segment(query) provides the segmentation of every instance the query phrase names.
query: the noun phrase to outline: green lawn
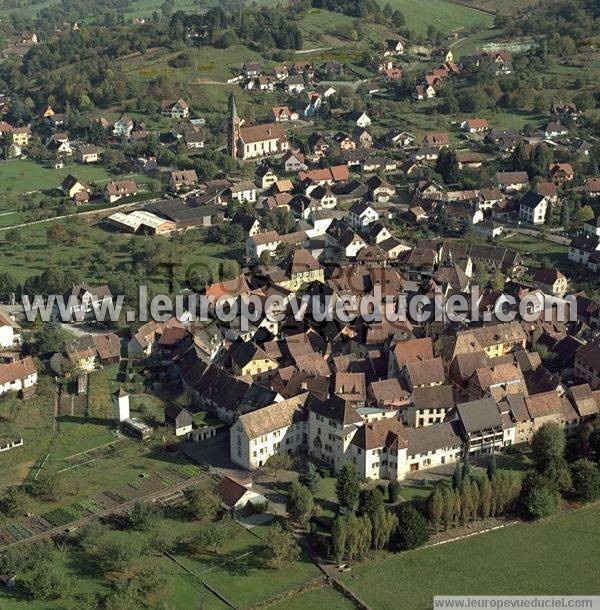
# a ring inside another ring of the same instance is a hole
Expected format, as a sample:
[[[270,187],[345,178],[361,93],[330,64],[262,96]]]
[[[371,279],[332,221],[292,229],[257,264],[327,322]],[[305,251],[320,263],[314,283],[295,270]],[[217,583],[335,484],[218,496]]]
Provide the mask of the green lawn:
[[[191,557],[178,556],[179,561],[236,606],[247,607],[256,604],[301,585],[319,576],[320,572],[304,552],[299,561],[291,565],[278,570],[266,569],[259,554],[262,541],[235,523],[227,526],[236,530],[235,537],[225,544],[218,557],[212,554],[202,554]],[[269,535],[263,531],[262,535]]]
[[[72,174],[84,182],[105,182],[113,178],[104,167],[93,164],[82,165],[76,164],[66,166],[61,169],[54,169],[42,166],[32,160],[12,160],[0,163],[0,192],[18,194],[41,190],[59,189],[62,181],[67,175]]]
[[[402,11],[406,20],[406,27],[413,29],[422,34],[426,33],[428,27],[432,25],[442,32],[446,32],[458,29],[468,29],[474,26],[489,27],[493,22],[493,16],[461,5],[441,0],[390,0],[391,7]]]
[[[308,608],[320,609],[329,608],[334,608],[337,610],[351,610],[357,607],[349,599],[332,587],[325,586],[307,592],[295,597],[287,599],[268,607],[272,610],[305,610]]]
[[[562,269],[567,268],[573,264],[568,259],[568,246],[536,238],[532,236],[520,234],[513,234],[504,240],[500,240],[499,244],[516,250],[522,254],[526,264],[531,260],[534,261],[534,266],[539,265],[544,258],[550,259],[551,263]]]
[[[600,595],[600,582],[597,569],[600,558],[600,505],[596,505],[533,523],[520,524],[434,548],[410,551],[378,562],[355,567],[350,574],[342,577],[346,585],[375,610],[396,610],[400,598],[404,610],[424,610],[431,607],[433,595]]]

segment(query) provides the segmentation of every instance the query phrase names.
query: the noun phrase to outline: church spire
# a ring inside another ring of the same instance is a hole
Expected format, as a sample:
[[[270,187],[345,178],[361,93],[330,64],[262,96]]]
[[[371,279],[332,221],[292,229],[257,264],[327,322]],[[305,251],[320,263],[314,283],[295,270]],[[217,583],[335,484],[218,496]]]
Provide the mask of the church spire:
[[[235,98],[233,93],[231,93],[229,97],[229,106],[230,120],[232,123],[239,120],[236,107]]]
[[[228,144],[230,154],[235,159],[238,155],[238,143],[240,135],[240,131],[241,121],[238,115],[235,100],[233,93],[231,93],[229,99]]]

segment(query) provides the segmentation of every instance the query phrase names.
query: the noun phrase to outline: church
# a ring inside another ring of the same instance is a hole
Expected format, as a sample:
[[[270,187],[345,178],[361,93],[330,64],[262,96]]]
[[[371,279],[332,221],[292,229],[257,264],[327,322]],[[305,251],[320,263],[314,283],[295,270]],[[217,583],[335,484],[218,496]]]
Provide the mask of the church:
[[[279,124],[269,123],[243,127],[243,121],[238,116],[234,97],[231,93],[229,103],[228,147],[232,158],[249,159],[255,159],[282,154],[289,150],[289,143],[286,138],[285,129]]]

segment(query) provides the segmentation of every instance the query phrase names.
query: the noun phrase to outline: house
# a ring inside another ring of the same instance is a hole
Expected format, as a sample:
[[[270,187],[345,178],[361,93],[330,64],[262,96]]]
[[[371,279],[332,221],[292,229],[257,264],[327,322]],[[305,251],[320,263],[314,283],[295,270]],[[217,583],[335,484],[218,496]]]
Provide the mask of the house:
[[[230,457],[232,461],[246,469],[251,470],[262,467],[269,458],[280,453],[291,455],[298,453],[307,444],[307,423],[304,410],[309,394],[305,392],[288,399],[266,406],[259,410],[241,415],[235,423],[230,427]]]
[[[133,120],[125,115],[122,115],[121,118],[116,121],[113,126],[112,132],[113,136],[120,137],[128,137],[130,136],[134,126]]]
[[[355,122],[356,126],[363,129],[370,126],[372,122],[370,118],[366,113],[367,112],[363,112],[356,118]]]
[[[557,185],[563,185],[567,182],[574,180],[574,171],[572,166],[568,163],[556,163],[549,166],[549,175],[553,182]]]
[[[379,214],[372,206],[365,202],[360,201],[355,203],[350,207],[348,218],[351,226],[356,230],[361,230],[365,229],[370,225],[378,221],[380,217]]]
[[[568,129],[564,126],[557,122],[549,122],[544,131],[544,136],[549,139],[557,138],[568,135]]]
[[[241,74],[246,77],[255,77],[259,76],[262,72],[262,67],[260,63],[253,61],[245,61],[243,65],[241,70]]]
[[[178,406],[173,403],[165,408],[164,413],[165,421],[165,425],[173,429],[176,436],[182,436],[191,432],[193,427],[193,415],[188,410],[183,407]]]
[[[536,225],[540,225],[544,224],[546,220],[546,216],[550,206],[550,203],[547,197],[533,191],[529,191],[519,202],[519,216],[522,221]]]
[[[588,383],[592,390],[600,390],[600,344],[596,341],[592,341],[580,348],[575,354],[574,367],[574,378],[583,383]]]
[[[350,176],[349,170],[347,165],[338,165],[327,168],[307,171],[301,171],[298,176],[301,182],[308,179],[322,186],[326,184],[333,184],[337,182],[346,182]]]
[[[195,128],[191,129],[187,129],[184,133],[183,138],[187,149],[200,149],[205,147],[205,138],[204,131],[199,128]]]
[[[416,85],[415,88],[414,95],[415,99],[420,100],[430,99],[436,97],[436,92],[433,86],[429,84],[421,85]]]
[[[10,316],[1,309],[0,310],[0,348],[13,348],[21,342],[21,328],[17,322],[13,320]]]
[[[265,351],[253,342],[235,341],[227,354],[231,361],[231,366],[233,374],[239,377],[250,377],[256,381],[263,381],[269,378],[279,365],[276,361],[269,357]]]
[[[290,150],[283,156],[282,160],[286,172],[295,172],[302,171],[308,169],[305,163],[305,159],[303,154],[297,151]]]
[[[591,177],[586,179],[584,187],[585,192],[587,193],[589,197],[600,197],[600,177]]]
[[[288,106],[279,106],[275,107],[272,107],[270,111],[270,117],[273,122],[285,122],[290,121],[297,120],[299,117],[298,113],[290,110]]]
[[[353,130],[353,134],[352,136],[354,141],[358,147],[369,148],[373,145],[373,138],[366,129],[357,127]]]
[[[536,193],[546,196],[551,204],[558,204],[558,197],[557,188],[554,182],[541,181],[536,183],[533,189]]]
[[[426,147],[432,147],[441,148],[448,147],[450,143],[448,134],[443,132],[429,132],[424,135],[422,142],[422,145]]]
[[[465,442],[465,455],[479,455],[492,454],[500,451],[505,445],[504,433],[501,416],[495,401],[490,397],[458,404],[452,420],[459,422]]]
[[[85,193],[85,195],[89,197],[90,190],[88,186],[81,182],[76,178],[70,174],[65,177],[61,184],[61,188],[65,196],[72,199],[80,193]]]
[[[137,184],[131,180],[125,180],[123,181],[110,182],[105,186],[103,194],[105,201],[112,203],[117,201],[124,197],[126,198],[137,195],[138,191]]]
[[[251,482],[247,483],[243,483],[229,476],[225,476],[221,480],[213,489],[213,493],[220,498],[223,509],[228,512],[232,512],[236,513],[244,510],[250,505],[265,505],[267,501],[264,497],[251,489]]]
[[[302,75],[294,75],[287,78],[286,77],[284,86],[287,93],[291,95],[296,95],[303,92],[306,88],[304,79]]]
[[[171,172],[170,175],[168,184],[171,191],[177,191],[185,189],[192,189],[198,181],[198,178],[195,170],[177,170]]]
[[[78,162],[83,163],[93,163],[98,161],[98,150],[96,146],[92,145],[79,145],[76,151],[75,157]]]
[[[390,183],[375,175],[368,180],[366,184],[368,186],[371,199],[375,202],[388,202],[395,193],[395,188]]]
[[[383,57],[402,55],[404,52],[404,46],[401,40],[394,39],[389,39],[384,42],[383,48]]]
[[[95,311],[104,309],[113,298],[109,287],[106,284],[94,286],[85,283],[83,284],[75,284],[71,288],[64,296],[66,307],[65,313],[68,320],[75,321],[82,321],[86,318],[91,316]]]
[[[414,135],[408,132],[396,129],[392,129],[385,134],[384,139],[388,145],[397,147],[404,148],[413,144],[416,139]]]
[[[485,132],[489,130],[489,125],[487,119],[469,119],[462,122],[461,125],[461,129],[473,134],[474,133],[481,133]]]
[[[322,134],[318,132],[313,132],[308,139],[308,145],[313,154],[319,157],[324,155],[330,147],[330,145]]]
[[[535,271],[533,283],[546,293],[554,296],[563,297],[566,293],[568,281],[564,274],[555,268],[542,268]]]
[[[37,370],[32,357],[28,356],[26,358],[5,364],[0,364],[0,395],[9,392],[18,392],[23,398],[33,395],[35,385],[37,382]]]
[[[13,127],[11,130],[12,140],[14,145],[22,148],[28,146],[32,134],[29,127]]]
[[[522,190],[529,186],[529,178],[527,172],[523,171],[518,172],[498,172],[496,175],[496,183],[501,190],[505,192],[513,192]]]
[[[174,119],[184,119],[188,117],[189,113],[189,105],[184,99],[180,98],[177,100],[162,100],[160,109],[161,115]]]
[[[270,165],[264,163],[259,166],[256,172],[256,183],[261,190],[267,190],[273,186],[279,179],[279,178]]]
[[[253,182],[249,181],[240,181],[225,189],[224,194],[227,201],[236,201],[241,204],[246,202],[253,203],[257,202],[257,189]]]

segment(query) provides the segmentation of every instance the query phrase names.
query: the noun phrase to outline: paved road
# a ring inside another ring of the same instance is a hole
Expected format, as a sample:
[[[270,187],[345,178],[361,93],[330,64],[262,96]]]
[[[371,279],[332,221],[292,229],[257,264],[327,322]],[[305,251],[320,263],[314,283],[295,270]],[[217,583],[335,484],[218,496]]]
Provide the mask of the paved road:
[[[151,501],[174,492],[179,491],[198,483],[206,481],[206,475],[202,474],[182,482],[145,495],[110,509],[107,509],[62,526],[43,532],[22,540],[16,541],[7,545],[0,546],[0,552],[12,548],[50,537],[60,533],[66,532],[72,528],[79,527],[99,518],[122,512],[131,507],[137,502],[144,501]]]

